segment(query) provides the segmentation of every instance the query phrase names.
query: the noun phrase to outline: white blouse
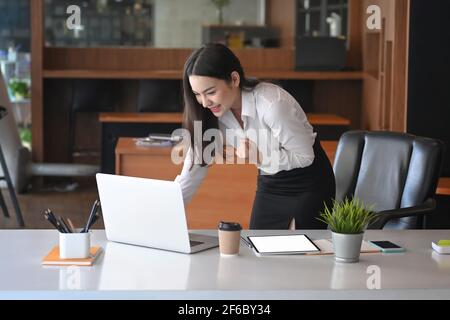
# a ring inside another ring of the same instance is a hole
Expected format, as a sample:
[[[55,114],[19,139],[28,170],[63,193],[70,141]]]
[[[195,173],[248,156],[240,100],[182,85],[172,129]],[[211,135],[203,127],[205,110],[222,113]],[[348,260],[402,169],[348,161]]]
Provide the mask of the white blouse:
[[[232,112],[228,111],[219,118],[219,128],[228,144],[237,148],[240,139],[247,138],[255,143],[262,154],[262,162],[256,165],[261,174],[274,174],[280,171],[310,166],[314,159],[313,147],[316,136],[304,112],[297,101],[286,91],[280,87],[269,83],[260,83],[251,91],[242,90],[242,109],[241,116],[244,126],[242,128]],[[182,171],[175,179],[181,186],[185,205],[191,200],[207,173],[208,167],[197,164],[192,165],[192,148],[189,148],[184,163]]]

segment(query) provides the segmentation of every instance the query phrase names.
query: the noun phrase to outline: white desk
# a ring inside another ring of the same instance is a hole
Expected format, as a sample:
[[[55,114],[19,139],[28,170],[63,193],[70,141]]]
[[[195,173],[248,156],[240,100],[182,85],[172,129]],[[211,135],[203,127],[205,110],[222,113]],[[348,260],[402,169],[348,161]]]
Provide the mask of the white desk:
[[[188,255],[107,242],[103,231],[93,231],[92,245],[102,245],[105,251],[93,267],[41,267],[41,259],[58,240],[55,230],[0,230],[0,299],[187,299],[412,299],[450,299],[450,256],[436,256],[431,249],[431,240],[450,239],[450,230],[390,231],[367,231],[365,240],[390,240],[407,248],[407,252],[400,254],[362,254],[359,264],[335,264],[333,256],[300,256],[256,257],[249,248],[242,246],[240,256],[233,258],[220,258],[217,248],[192,255]],[[367,288],[367,281],[372,274],[367,273],[368,267],[374,265],[380,268],[380,290]],[[313,240],[330,236],[328,231],[310,231],[305,231]],[[215,231],[196,231],[214,235]],[[269,231],[259,231],[258,233],[272,233]]]

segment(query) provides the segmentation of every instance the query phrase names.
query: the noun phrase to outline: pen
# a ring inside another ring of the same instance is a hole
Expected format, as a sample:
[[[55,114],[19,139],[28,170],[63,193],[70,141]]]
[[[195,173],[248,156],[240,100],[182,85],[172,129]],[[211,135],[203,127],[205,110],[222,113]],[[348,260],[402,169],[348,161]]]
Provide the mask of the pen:
[[[69,217],[67,220],[70,227],[73,231],[74,233],[76,229],[75,229],[74,225]]]
[[[62,223],[67,231],[69,231],[69,233],[74,233],[74,230],[73,230],[65,219],[66,218],[60,217]]]
[[[100,207],[100,203],[99,201],[95,210],[95,213],[89,224],[88,228],[87,228],[86,232],[88,232],[98,219],[100,215],[99,211]]]
[[[57,224],[58,225],[60,226],[59,231],[63,233],[71,233],[70,228],[68,227],[60,216],[56,215],[51,211],[53,210],[48,209],[48,213],[53,217]]]
[[[66,231],[58,219],[53,213],[50,209],[48,209],[44,212],[46,212],[46,216],[48,216],[48,221],[50,221],[55,227],[58,231],[62,233],[66,233]]]
[[[97,209],[97,214],[95,215],[91,221],[91,222],[88,227],[88,232],[91,228],[95,223],[98,219],[99,217],[98,211]]]
[[[68,233],[64,227],[61,223],[62,222],[58,221],[56,223],[58,227],[59,228],[57,228],[60,233]]]
[[[58,224],[57,226],[55,219],[54,221],[53,217],[51,217],[47,211],[47,209],[44,213],[44,216],[47,221],[49,221],[49,223],[51,223],[57,230],[58,228]]]
[[[70,230],[70,229],[66,224],[62,217],[58,216],[56,216],[57,220],[61,226],[64,231],[64,233],[73,233]]]
[[[84,228],[83,228],[81,232],[83,233],[88,231],[89,227],[94,216],[97,211],[99,203],[99,200],[95,200],[95,201],[91,209],[90,216],[89,214],[88,220]]]
[[[49,209],[49,214],[51,214],[54,218],[56,222],[56,223],[60,225],[60,229],[64,232],[62,233],[72,233],[72,232],[64,220],[64,219],[57,215],[53,213],[53,211]]]

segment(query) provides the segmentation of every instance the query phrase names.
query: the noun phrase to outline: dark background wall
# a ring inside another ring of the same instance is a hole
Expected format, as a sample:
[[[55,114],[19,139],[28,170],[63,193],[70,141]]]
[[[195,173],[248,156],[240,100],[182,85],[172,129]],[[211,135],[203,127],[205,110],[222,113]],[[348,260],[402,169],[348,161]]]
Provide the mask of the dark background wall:
[[[446,152],[443,169],[442,176],[450,176],[450,29],[448,25],[450,18],[450,1],[446,0],[411,0],[410,9],[409,60],[408,104],[407,119],[407,131],[413,134],[441,139],[446,145]],[[450,229],[450,196],[437,196],[437,209],[435,213],[426,217],[424,227],[432,229]]]
[[[441,139],[446,145],[446,154],[442,176],[450,176],[450,54],[450,0],[435,0],[431,1],[421,0],[411,0],[411,4],[409,44],[409,72],[408,95],[407,131],[413,134]]]

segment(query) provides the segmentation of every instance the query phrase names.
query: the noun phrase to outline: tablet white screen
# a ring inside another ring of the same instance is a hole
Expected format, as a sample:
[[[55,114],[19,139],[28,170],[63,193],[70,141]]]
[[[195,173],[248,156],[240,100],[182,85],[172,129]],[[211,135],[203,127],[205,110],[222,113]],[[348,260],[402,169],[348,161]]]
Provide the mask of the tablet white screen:
[[[307,252],[315,252],[320,251],[312,242],[309,238],[304,235],[277,235],[275,236],[250,236],[248,237],[257,251],[262,254],[267,253],[284,253]]]

